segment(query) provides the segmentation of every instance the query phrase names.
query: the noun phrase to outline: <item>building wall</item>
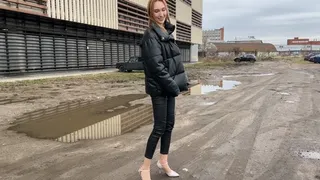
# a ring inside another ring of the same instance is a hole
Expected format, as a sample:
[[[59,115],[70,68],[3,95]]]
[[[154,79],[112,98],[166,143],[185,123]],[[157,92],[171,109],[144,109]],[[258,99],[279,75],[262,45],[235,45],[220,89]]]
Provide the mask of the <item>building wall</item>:
[[[191,42],[197,44],[202,44],[202,29],[199,28],[195,26],[192,26],[191,29]]]
[[[192,10],[190,6],[186,3],[180,0],[176,0],[176,17],[177,21],[179,21],[189,25],[191,25],[192,15]]]
[[[290,52],[296,51],[294,52],[307,51],[319,51],[320,49],[320,45],[275,45],[275,46],[277,50],[277,51],[282,52],[287,52],[292,51]]]
[[[81,23],[97,26],[109,28],[114,29],[118,29],[118,17],[117,4],[117,0],[78,0],[74,1],[70,0],[50,0],[47,2],[48,12],[48,16],[52,18],[64,20]]]
[[[197,62],[199,58],[198,57],[198,45],[196,44],[197,45],[192,45],[191,48],[191,62]]]
[[[0,24],[2,31],[0,28],[0,74],[5,74],[13,72],[27,72],[48,71],[76,69],[101,68],[113,66],[118,62],[123,62],[129,59],[130,56],[140,56],[140,50],[139,43],[141,39],[143,31],[147,26],[147,20],[146,7],[148,0],[60,0],[36,1],[46,5],[47,11],[42,11],[39,13],[21,11],[21,9],[5,9],[2,3],[4,0],[0,2]],[[173,34],[176,38],[181,51],[182,61],[187,62],[197,59],[191,51],[191,46],[195,47],[202,41],[202,13],[199,15],[201,8],[199,2],[194,0],[193,6],[196,10],[192,11],[190,0],[168,0],[173,13],[169,13],[172,24],[176,25],[176,30]],[[192,16],[192,12],[197,11],[196,16]]]
[[[203,0],[193,0],[192,3],[192,9],[193,9],[202,14],[203,12]]]
[[[298,37],[296,37],[292,39],[287,39],[287,45],[320,45],[320,41],[315,40],[311,41],[310,39],[306,38],[299,39],[301,38]]]
[[[224,27],[222,28],[211,30],[205,30],[202,32],[203,38],[204,40],[209,39],[211,40],[209,41],[223,41],[224,39]]]
[[[12,11],[19,12],[36,15],[41,16],[47,16],[47,8],[46,4],[47,2],[46,0],[28,1],[27,2],[25,1],[1,0],[0,3],[0,9],[8,10]]]
[[[130,1],[146,8],[147,8],[148,0],[128,0]]]

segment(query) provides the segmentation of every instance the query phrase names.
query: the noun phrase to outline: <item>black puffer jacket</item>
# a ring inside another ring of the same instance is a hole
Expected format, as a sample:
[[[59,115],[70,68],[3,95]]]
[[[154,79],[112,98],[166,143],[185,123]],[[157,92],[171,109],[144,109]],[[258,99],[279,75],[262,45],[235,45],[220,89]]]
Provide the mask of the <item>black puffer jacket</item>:
[[[181,58],[180,52],[179,48],[175,42],[172,32],[175,30],[175,26],[166,21],[165,26],[167,32],[163,32],[158,25],[154,24],[149,28],[145,32],[142,39],[141,44],[142,56],[144,64],[145,79],[146,93],[152,96],[171,96],[175,97],[179,95],[179,93],[188,89],[188,81]]]

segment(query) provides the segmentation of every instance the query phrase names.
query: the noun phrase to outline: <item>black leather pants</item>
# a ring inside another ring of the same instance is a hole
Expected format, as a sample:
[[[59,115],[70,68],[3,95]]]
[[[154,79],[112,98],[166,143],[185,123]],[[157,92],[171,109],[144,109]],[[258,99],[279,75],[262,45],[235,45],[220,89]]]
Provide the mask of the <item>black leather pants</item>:
[[[153,109],[154,121],[154,125],[153,130],[150,135],[148,140],[146,149],[145,153],[145,157],[149,159],[152,159],[158,142],[161,137],[160,152],[162,154],[168,154],[171,140],[171,134],[174,126],[175,118],[175,98],[173,97],[167,97],[157,96],[155,97],[151,97],[152,101]]]

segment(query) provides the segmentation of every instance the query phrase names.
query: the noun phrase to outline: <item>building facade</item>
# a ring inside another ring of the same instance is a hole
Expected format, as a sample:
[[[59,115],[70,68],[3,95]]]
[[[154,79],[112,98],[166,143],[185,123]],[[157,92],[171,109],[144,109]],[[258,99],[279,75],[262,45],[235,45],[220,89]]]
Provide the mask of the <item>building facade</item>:
[[[253,54],[260,57],[263,56],[268,56],[273,55],[277,53],[277,49],[276,48],[273,44],[267,43],[246,43],[242,42],[244,43],[214,43],[212,47],[211,48],[207,50],[206,56],[208,57],[213,56],[236,56],[240,54]]]
[[[203,41],[207,41],[205,40],[212,42],[223,42],[224,40],[224,27],[221,28],[212,30],[204,30],[202,33],[203,37]]]
[[[292,39],[287,39],[287,45],[302,45],[300,46],[309,45],[320,45],[320,41],[316,40],[318,39],[312,40],[308,39],[310,38],[306,38],[300,39],[299,37],[295,37]]]
[[[226,41],[229,43],[263,43],[263,41],[259,39],[256,39],[255,36],[250,36],[246,37],[237,37],[232,41]]]
[[[118,62],[123,62],[127,60],[132,56],[140,56],[140,50],[139,43],[144,31],[148,26],[148,21],[146,7],[149,0],[78,0],[74,1],[68,0],[32,0],[24,1],[2,0],[0,3],[0,73],[3,74],[15,72],[27,72],[77,69],[100,68],[112,67]],[[202,0],[167,0],[169,8],[171,23],[177,26],[174,35],[181,50],[184,62],[196,61],[198,52],[194,52],[197,46],[202,43]]]
[[[206,30],[202,31],[202,44],[198,46],[199,51],[204,52],[206,52],[208,48],[210,49],[212,47],[213,43],[218,42],[224,42],[224,27],[222,27],[222,28],[210,30]]]
[[[318,39],[311,40],[308,38],[303,38],[295,37],[292,39],[287,39],[287,44],[279,44],[275,45],[276,48],[280,55],[300,55],[307,54],[311,52],[314,52],[319,53],[320,51],[320,41],[316,40]]]
[[[300,55],[307,54],[311,52],[314,52],[319,53],[320,51],[320,45],[275,45],[276,48],[280,55]]]

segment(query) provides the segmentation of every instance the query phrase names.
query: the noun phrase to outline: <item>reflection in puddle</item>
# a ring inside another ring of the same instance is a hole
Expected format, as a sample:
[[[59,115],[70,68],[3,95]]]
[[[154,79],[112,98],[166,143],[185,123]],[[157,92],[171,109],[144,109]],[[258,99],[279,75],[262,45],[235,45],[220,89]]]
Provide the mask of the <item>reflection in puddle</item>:
[[[199,84],[190,88],[190,95],[200,95],[207,94],[211,92],[213,92],[219,90],[228,90],[232,89],[236,86],[241,84],[241,82],[237,81],[226,80],[222,80],[219,85],[205,85]]]
[[[316,152],[308,151],[304,152],[299,152],[299,156],[303,158],[310,159],[320,160],[320,153]]]
[[[214,105],[216,102],[205,102],[201,103],[201,105],[206,106]]]
[[[280,92],[277,94],[284,95],[290,95],[290,93],[284,92]]]
[[[89,139],[92,137],[102,137],[102,134],[110,132],[114,134],[116,128],[120,127],[119,132],[123,133],[128,132],[144,124],[151,122],[152,118],[152,113],[151,108],[142,104],[131,104],[132,101],[139,100],[148,96],[145,94],[129,94],[125,95],[122,95],[110,97],[106,97],[105,99],[96,101],[75,101],[63,103],[56,107],[38,110],[33,112],[27,113],[20,117],[9,129],[20,133],[24,133],[31,137],[47,139],[55,139],[71,133],[76,132],[81,129],[88,127],[93,127],[88,131],[81,132],[86,136],[84,138]],[[114,120],[117,124],[113,125],[113,119],[103,124],[99,123],[119,115],[122,117]],[[125,115],[128,111],[130,114]],[[119,125],[118,119],[121,121]]]
[[[238,77],[253,76],[259,77],[264,76],[271,76],[276,74],[274,73],[264,73],[260,74],[256,73],[252,73],[250,74],[243,74],[233,75],[229,75],[223,76],[223,78],[232,77]]]

